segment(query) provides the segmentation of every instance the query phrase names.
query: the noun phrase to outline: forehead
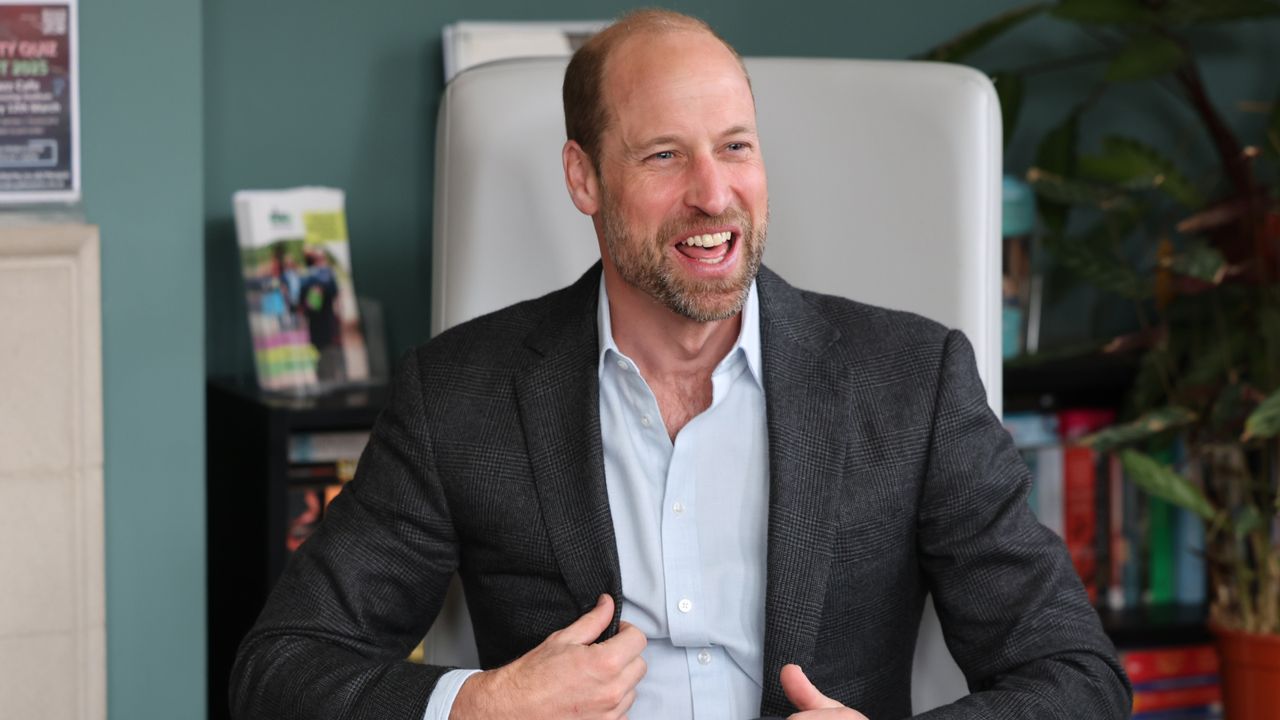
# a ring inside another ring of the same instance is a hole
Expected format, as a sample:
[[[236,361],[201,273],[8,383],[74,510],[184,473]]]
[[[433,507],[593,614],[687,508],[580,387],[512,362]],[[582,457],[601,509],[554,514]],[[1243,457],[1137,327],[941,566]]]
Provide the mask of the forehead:
[[[663,32],[644,33],[628,38],[612,51],[604,67],[602,94],[610,121],[606,133],[616,128],[626,133],[637,130],[636,125],[649,126],[656,124],[695,121],[710,123],[721,121],[734,125],[754,126],[754,103],[745,73],[736,56],[716,37],[701,30],[672,30]]]

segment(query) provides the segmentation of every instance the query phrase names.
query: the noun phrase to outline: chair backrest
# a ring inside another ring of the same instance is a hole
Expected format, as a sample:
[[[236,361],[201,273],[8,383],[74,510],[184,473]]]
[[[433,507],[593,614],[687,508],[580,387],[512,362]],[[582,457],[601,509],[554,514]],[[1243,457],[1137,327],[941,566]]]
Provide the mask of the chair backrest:
[[[798,286],[916,312],[964,331],[973,343],[991,406],[999,413],[1001,399],[1000,312],[1000,111],[989,80],[969,68],[931,63],[821,59],[747,58],[757,103],[758,125],[769,180],[771,219],[765,263]],[[477,67],[460,74],[446,88],[438,122],[433,271],[432,329],[435,333],[472,317],[568,284],[599,257],[592,223],[572,206],[565,189],[560,160],[564,131],[560,92],[566,58],[508,61]],[[930,609],[918,646],[913,700],[918,712],[964,694],[964,682],[946,651]]]

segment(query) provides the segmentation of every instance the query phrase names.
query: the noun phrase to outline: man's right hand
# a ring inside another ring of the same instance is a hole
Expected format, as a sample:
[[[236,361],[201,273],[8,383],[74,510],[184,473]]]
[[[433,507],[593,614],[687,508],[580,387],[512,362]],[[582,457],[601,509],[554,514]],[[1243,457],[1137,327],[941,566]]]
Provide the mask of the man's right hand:
[[[569,626],[552,634],[531,651],[505,666],[470,676],[460,688],[450,712],[450,720],[559,720],[565,718],[588,720],[616,720],[623,717],[636,698],[635,687],[645,674],[646,664],[640,655],[647,643],[646,637],[632,625],[623,622],[617,635],[603,642],[593,644],[608,626],[613,616],[614,602],[608,594],[600,596],[595,607]]]

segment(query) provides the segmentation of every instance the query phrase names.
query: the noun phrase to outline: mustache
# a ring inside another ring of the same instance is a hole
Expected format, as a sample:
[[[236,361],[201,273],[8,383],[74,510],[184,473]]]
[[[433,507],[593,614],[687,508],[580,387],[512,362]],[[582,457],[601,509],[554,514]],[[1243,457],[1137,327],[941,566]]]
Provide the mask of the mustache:
[[[667,221],[659,228],[659,237],[670,238],[687,234],[712,226],[734,225],[738,227],[743,234],[747,234],[753,227],[749,216],[744,210],[737,208],[730,208],[714,216],[700,213],[686,218],[680,218]]]

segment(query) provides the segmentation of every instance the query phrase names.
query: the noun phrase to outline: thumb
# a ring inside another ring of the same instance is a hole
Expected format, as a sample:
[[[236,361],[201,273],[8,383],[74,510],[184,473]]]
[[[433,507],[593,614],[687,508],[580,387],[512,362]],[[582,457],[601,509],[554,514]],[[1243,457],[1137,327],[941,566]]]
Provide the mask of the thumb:
[[[596,606],[560,632],[561,638],[570,643],[582,645],[593,644],[608,627],[613,617],[614,607],[613,598],[607,594],[603,594],[598,598]]]
[[[801,711],[836,708],[842,708],[841,704],[823,695],[810,681],[799,666],[794,664],[787,664],[782,669],[780,675],[780,681],[785,694],[792,703]]]

